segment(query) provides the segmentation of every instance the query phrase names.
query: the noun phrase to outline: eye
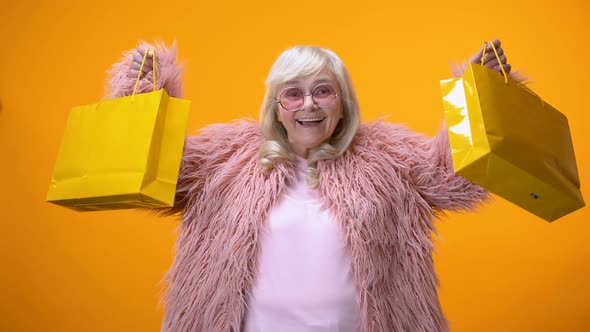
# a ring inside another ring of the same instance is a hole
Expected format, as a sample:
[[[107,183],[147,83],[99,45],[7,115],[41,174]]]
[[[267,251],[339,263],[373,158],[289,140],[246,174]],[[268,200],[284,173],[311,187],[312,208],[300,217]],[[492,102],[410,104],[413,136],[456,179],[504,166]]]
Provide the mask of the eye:
[[[290,100],[297,100],[302,98],[303,94],[298,88],[288,88],[283,91],[282,96],[284,98],[286,98]]]
[[[334,90],[328,85],[321,85],[317,87],[316,87],[313,92],[313,96],[316,98],[325,98],[331,96],[333,93],[334,95]]]

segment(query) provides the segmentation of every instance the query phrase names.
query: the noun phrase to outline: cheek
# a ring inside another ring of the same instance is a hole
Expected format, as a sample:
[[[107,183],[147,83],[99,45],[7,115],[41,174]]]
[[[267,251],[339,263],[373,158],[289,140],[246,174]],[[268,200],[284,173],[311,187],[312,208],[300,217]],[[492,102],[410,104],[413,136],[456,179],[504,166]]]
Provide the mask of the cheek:
[[[344,118],[344,112],[342,108],[343,107],[339,107],[339,109],[335,110],[333,114],[330,117],[332,121],[337,123]]]
[[[343,120],[344,114],[342,108],[339,108],[341,109],[333,113],[330,117],[331,122],[330,120],[329,128],[326,128],[330,131],[330,135],[333,135],[339,123]]]
[[[276,113],[278,122],[288,131],[293,127],[294,118],[294,114],[284,111],[280,110]]]

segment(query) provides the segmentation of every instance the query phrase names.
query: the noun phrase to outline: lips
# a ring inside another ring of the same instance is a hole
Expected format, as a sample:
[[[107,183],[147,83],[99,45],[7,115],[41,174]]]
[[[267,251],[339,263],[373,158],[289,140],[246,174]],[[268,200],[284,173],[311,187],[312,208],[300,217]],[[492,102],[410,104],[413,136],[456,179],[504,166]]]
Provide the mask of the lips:
[[[297,123],[303,126],[312,126],[320,124],[325,118],[326,117],[314,117],[312,118],[306,118],[296,119]]]

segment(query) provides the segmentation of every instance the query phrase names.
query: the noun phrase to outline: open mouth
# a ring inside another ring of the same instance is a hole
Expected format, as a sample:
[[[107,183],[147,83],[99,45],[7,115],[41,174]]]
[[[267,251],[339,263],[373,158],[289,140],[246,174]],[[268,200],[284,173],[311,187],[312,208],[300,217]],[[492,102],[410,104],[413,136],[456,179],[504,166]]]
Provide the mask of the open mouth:
[[[311,127],[319,125],[325,118],[321,117],[318,117],[314,118],[298,119],[296,120],[299,125],[306,127]]]

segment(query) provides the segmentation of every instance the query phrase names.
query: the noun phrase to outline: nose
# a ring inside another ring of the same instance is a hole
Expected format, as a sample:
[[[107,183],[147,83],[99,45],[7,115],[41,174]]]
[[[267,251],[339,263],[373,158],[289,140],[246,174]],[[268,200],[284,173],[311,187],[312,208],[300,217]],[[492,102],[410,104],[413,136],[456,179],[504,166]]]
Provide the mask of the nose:
[[[319,109],[319,107],[314,101],[311,93],[310,93],[303,95],[304,101],[304,102],[301,108],[303,111],[303,109],[308,110],[315,110]]]

